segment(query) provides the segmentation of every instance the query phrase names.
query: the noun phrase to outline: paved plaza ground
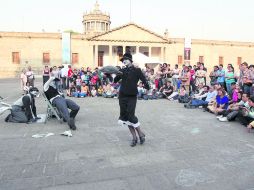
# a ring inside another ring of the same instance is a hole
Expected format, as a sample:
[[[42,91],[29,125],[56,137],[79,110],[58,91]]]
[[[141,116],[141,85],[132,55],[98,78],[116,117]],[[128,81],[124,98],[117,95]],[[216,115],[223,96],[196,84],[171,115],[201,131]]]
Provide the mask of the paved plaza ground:
[[[131,138],[127,129],[117,125],[119,110],[118,99],[91,98],[73,99],[82,107],[76,119],[78,130],[73,132],[73,137],[66,137],[58,135],[69,128],[65,125],[52,118],[47,124],[16,124],[4,122],[4,115],[0,116],[0,190],[19,189],[68,190],[153,190],[249,190],[254,190],[254,133],[247,133],[246,128],[237,123],[222,123],[216,120],[214,115],[197,110],[184,109],[183,105],[165,100],[138,101],[136,113],[139,118],[147,137],[146,143],[133,148],[129,146]],[[19,80],[9,79],[0,81],[0,96],[7,97],[6,102],[11,102],[18,97],[19,87]],[[46,106],[41,96],[37,101],[38,113],[45,113]],[[51,132],[56,135],[45,138],[32,138],[33,134]]]

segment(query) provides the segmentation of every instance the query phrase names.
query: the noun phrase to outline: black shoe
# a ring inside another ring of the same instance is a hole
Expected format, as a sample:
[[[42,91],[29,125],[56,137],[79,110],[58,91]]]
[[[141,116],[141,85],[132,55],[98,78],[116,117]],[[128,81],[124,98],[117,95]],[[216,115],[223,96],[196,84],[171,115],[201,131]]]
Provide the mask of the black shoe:
[[[68,123],[68,124],[70,128],[70,129],[75,130],[76,130],[75,122],[73,118],[70,118],[69,122]]]
[[[10,114],[5,118],[5,122],[9,122],[9,120]]]
[[[140,143],[141,145],[144,144],[145,140],[145,135],[144,135],[140,137]]]
[[[130,145],[132,147],[136,146],[137,142],[137,139],[133,139]]]

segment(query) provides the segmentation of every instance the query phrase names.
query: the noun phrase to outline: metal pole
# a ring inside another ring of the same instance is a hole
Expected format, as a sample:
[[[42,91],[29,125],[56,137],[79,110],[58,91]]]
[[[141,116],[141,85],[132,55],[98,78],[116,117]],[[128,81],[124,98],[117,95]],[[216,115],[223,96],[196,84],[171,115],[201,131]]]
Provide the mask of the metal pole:
[[[131,0],[130,1],[130,23],[132,19],[132,17],[131,4]]]

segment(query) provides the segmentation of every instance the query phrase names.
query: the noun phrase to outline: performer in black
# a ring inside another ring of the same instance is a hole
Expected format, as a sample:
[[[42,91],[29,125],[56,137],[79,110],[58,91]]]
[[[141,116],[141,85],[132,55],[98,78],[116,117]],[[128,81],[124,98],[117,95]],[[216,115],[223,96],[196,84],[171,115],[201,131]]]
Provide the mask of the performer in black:
[[[120,115],[118,122],[119,124],[123,125],[127,125],[133,137],[133,139],[130,145],[132,147],[136,146],[138,140],[136,135],[136,131],[138,135],[140,140],[140,144],[143,144],[145,141],[145,134],[141,131],[140,126],[138,119],[135,115],[135,111],[137,99],[138,90],[137,89],[137,84],[140,79],[143,82],[144,86],[148,91],[149,89],[149,85],[145,77],[140,68],[134,67],[132,59],[132,55],[126,52],[121,60],[122,61],[125,67],[119,70],[122,72],[122,75],[117,75],[114,80],[114,82],[118,82],[122,78],[119,95]]]
[[[18,99],[17,101],[13,103],[13,104],[10,108],[11,113],[5,118],[6,123],[7,122],[22,123],[30,123],[34,122],[39,119],[41,118],[37,117],[36,110],[35,102],[34,98],[39,96],[39,92],[38,88],[34,87],[27,87],[26,92],[27,90],[27,94]]]
[[[71,130],[76,130],[75,119],[76,116],[80,108],[75,102],[69,99],[66,99],[62,96],[63,94],[57,90],[56,82],[60,81],[59,80],[59,79],[52,76],[51,76],[48,81],[44,84],[44,92],[47,98],[52,104],[54,106],[55,106],[63,118],[68,124]],[[68,111],[68,107],[71,111],[71,112]]]

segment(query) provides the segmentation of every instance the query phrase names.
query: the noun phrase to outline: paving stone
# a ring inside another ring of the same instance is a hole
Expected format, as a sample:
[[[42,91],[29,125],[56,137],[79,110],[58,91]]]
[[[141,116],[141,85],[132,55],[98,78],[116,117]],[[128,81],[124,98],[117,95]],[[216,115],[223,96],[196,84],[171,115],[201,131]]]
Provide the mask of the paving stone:
[[[78,130],[72,132],[74,137],[68,138],[59,134],[68,129],[67,123],[60,124],[56,119],[50,119],[46,124],[16,124],[3,122],[6,113],[0,117],[1,122],[0,129],[0,189],[91,189],[132,189],[209,190],[250,190],[254,189],[254,142],[253,133],[247,133],[245,128],[236,122],[224,123],[217,121],[214,115],[197,110],[184,109],[182,104],[165,100],[147,101],[138,101],[136,113],[141,123],[142,128],[146,134],[147,141],[143,146],[139,144],[133,148],[129,146],[131,136],[128,129],[117,125],[119,113],[118,99],[91,98],[77,99],[71,98],[81,106],[80,111],[76,118]],[[0,80],[0,90],[7,85],[11,88],[8,103],[18,99],[18,84],[14,78],[9,80]],[[46,106],[42,97],[36,99],[37,113],[45,113]],[[54,136],[39,139],[31,138],[33,134],[53,132]],[[41,81],[36,80],[36,85],[41,88]]]

